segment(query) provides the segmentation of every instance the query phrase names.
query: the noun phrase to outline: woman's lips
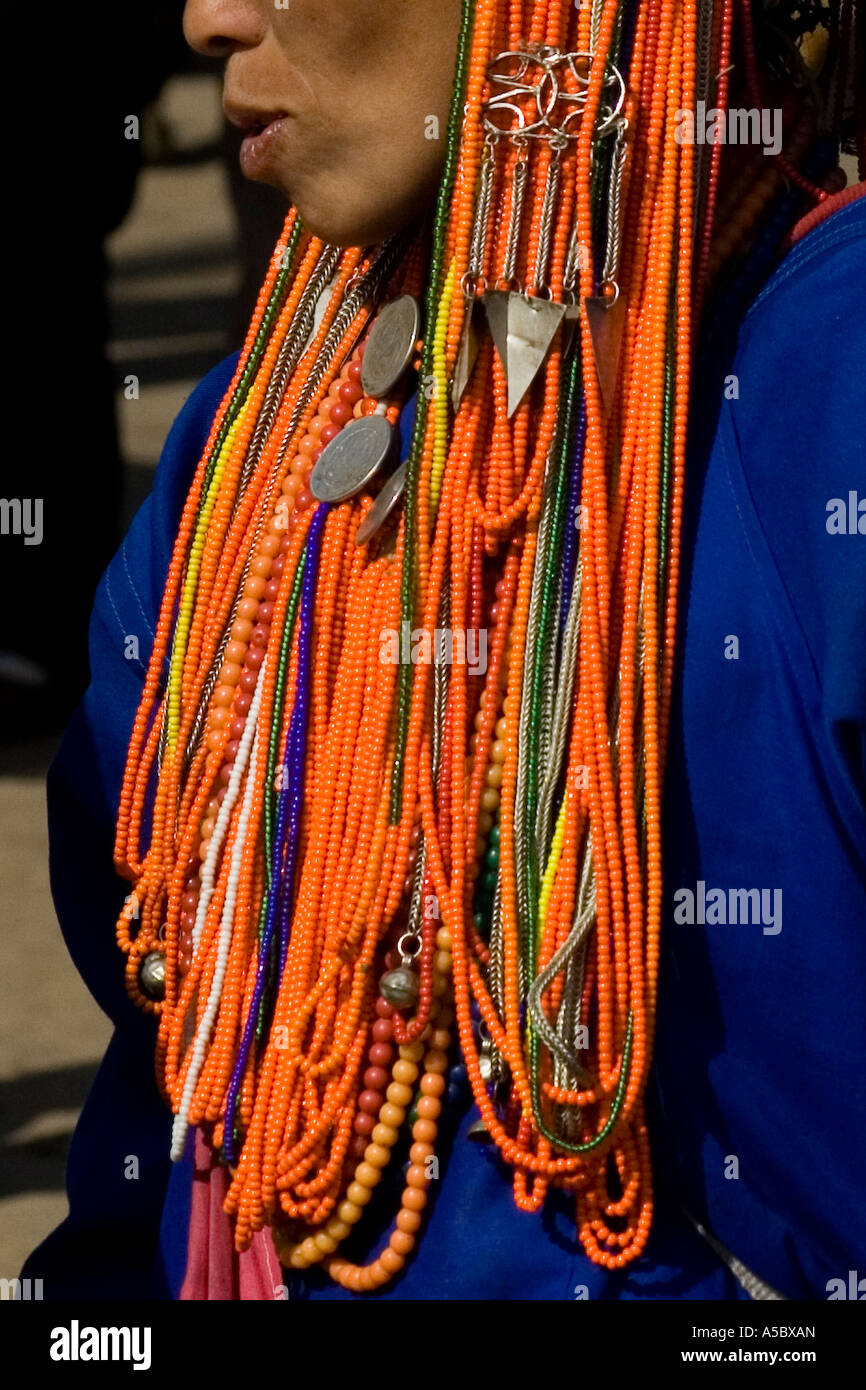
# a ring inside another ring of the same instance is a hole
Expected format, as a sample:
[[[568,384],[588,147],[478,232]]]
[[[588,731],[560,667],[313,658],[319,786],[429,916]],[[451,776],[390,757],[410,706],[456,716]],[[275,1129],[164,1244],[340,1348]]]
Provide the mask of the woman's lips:
[[[274,119],[261,129],[247,135],[242,142],[240,149],[240,163],[243,174],[249,179],[262,179],[274,174],[277,169],[279,157],[279,142],[289,117],[284,115]]]

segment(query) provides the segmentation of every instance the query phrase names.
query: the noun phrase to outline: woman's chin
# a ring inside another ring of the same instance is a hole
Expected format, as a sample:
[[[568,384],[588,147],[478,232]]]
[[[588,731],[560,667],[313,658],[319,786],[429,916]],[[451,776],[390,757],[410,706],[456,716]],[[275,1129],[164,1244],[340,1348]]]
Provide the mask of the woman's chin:
[[[371,246],[378,245],[397,232],[411,220],[410,214],[404,217],[397,213],[390,217],[382,217],[380,209],[359,209],[347,215],[346,210],[332,207],[323,208],[316,203],[308,204],[301,197],[291,195],[306,230],[330,245],[343,248],[353,246]]]
[[[320,174],[301,170],[287,170],[284,165],[281,177],[268,180],[281,190],[295,206],[306,229],[328,244],[337,247],[378,245],[411,224],[434,198],[438,174],[422,192],[408,199],[404,190],[391,185],[374,187],[367,178],[353,187],[348,180],[331,177],[323,180]]]

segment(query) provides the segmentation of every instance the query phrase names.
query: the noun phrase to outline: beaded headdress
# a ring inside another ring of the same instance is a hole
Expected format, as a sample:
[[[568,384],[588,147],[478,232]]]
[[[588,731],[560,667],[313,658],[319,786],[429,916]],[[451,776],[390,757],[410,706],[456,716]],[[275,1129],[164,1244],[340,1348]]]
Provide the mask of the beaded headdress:
[[[372,1290],[400,1272],[421,1235],[438,1146],[467,1085],[478,1109],[472,1136],[497,1148],[523,1211],[539,1211],[551,1186],[574,1193],[578,1240],[593,1262],[621,1268],[644,1251],[653,1217],[650,1154],[643,1100],[651,1060],[662,913],[661,790],[673,671],[690,374],[699,307],[723,301],[757,247],[776,256],[789,226],[833,189],[847,77],[858,41],[853,5],[678,0],[465,0],[441,184],[433,216],[376,248],[335,249],[308,234],[291,209],[183,510],[123,783],[115,862],[133,884],[117,928],[131,998],[158,1016],[157,1072],[174,1117],[174,1158],[197,1126],[231,1173],[226,1204],[239,1251],[267,1224],[286,1266],[320,1264],[347,1289]],[[782,107],[784,142],[776,155],[683,135],[683,114],[726,113],[735,84],[752,105]],[[372,1263],[356,1265],[341,1252],[385,1174],[404,1167],[392,1228]]]

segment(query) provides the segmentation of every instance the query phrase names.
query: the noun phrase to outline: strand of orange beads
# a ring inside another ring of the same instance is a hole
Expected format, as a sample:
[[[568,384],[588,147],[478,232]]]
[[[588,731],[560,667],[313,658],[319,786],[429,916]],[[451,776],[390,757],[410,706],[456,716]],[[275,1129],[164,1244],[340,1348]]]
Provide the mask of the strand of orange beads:
[[[263,457],[259,470],[261,477],[269,485],[262,498],[256,499],[256,510],[251,514],[247,508],[247,516],[252,518],[250,528],[254,536],[261,531],[264,521],[265,509],[270,503],[275,493],[278,498],[285,473],[295,454],[295,450],[309,417],[306,413],[298,424],[294,424],[301,392],[310,389],[306,382],[306,373],[311,365],[309,358],[317,352],[336,312],[336,303],[328,306],[318,334],[300,367],[301,374],[284,400],[277,422],[276,436]],[[240,573],[247,572],[250,557],[248,551],[233,568],[229,566],[227,591],[228,597],[223,593],[223,611],[210,611],[217,630],[224,625],[225,604],[233,602]],[[351,275],[357,273],[358,260],[356,255],[348,258],[338,277],[338,291],[341,281],[344,287]],[[211,670],[211,661],[206,660],[199,672],[199,680]],[[248,576],[250,590],[257,588],[256,578],[266,578],[263,572],[260,576]],[[250,492],[255,493],[255,474],[245,494],[245,503]],[[256,561],[263,568],[268,557],[259,555]],[[307,411],[314,412],[319,402],[314,398]],[[283,458],[275,474],[273,465],[279,455]],[[292,430],[288,436],[284,432],[290,425]]]
[[[267,566],[268,562],[273,557],[260,553],[255,562],[257,569],[263,570],[261,574],[255,573],[247,576],[246,590],[244,600],[248,599],[251,603],[255,604],[261,601],[261,593],[265,579],[263,568]],[[218,703],[226,704],[225,691],[219,690],[216,697]],[[234,677],[233,663],[229,663],[229,673]],[[266,540],[265,545],[267,550],[274,543]],[[293,485],[287,485],[287,490],[291,492]],[[282,528],[285,529],[286,522],[282,522]]]
[[[278,551],[286,551],[290,538],[288,533],[280,540],[277,531],[287,523],[277,514],[274,519],[277,529],[268,532],[250,569],[242,598],[255,602],[261,600],[257,622],[246,644],[242,639],[248,633],[236,631],[226,651],[221,673],[224,685],[232,686],[236,677],[242,700],[248,703],[264,658],[270,625],[271,609],[279,593],[283,558]],[[357,353],[330,388],[309,433],[302,437],[292,476],[300,480],[301,490],[293,488],[296,515],[306,510],[302,491],[320,451],[352,417],[352,406],[359,405],[368,411],[378,409],[378,402],[366,399],[356,381],[350,379],[350,368],[359,366],[361,353]],[[219,704],[211,717],[210,747],[224,756],[219,780],[227,784],[244,724],[245,709],[238,710],[236,694],[229,732],[235,736],[225,745],[223,734],[227,719],[223,714],[225,707]],[[201,858],[207,859],[216,821],[210,816],[200,826]],[[173,1022],[173,1036],[177,1045],[183,1028],[184,1009],[179,1009]],[[228,999],[228,1020],[225,1029],[231,1037],[234,1014],[232,994]],[[210,1078],[206,1069],[199,1086],[209,1090]],[[221,1077],[224,1081],[228,1056],[223,1049]],[[227,872],[232,856],[227,852],[223,860],[223,871]],[[271,701],[265,696],[263,716]],[[246,625],[251,619],[244,616],[240,621]],[[195,985],[193,980],[187,999]],[[253,868],[249,863],[247,877]],[[218,1023],[217,1040],[221,1036]],[[239,669],[227,669],[232,664]]]
[[[639,1118],[638,1123],[640,1173],[635,1171],[636,1153],[630,1141],[624,1140],[623,1163],[630,1164],[633,1171],[629,1187],[632,1201],[637,1190],[641,1189],[647,1194],[642,1202],[637,1227],[632,1223],[619,1233],[612,1232],[599,1217],[583,1222],[584,1242],[593,1258],[612,1267],[640,1252],[647,1238],[651,1216],[651,1191],[648,1162],[646,1158],[643,1125]],[[658,535],[658,521],[651,510],[648,516],[647,536],[648,540],[647,575],[650,585],[654,585],[657,566],[652,542]],[[647,905],[648,949],[652,951],[654,923],[658,920],[659,889],[653,891],[651,878]],[[654,764],[652,754],[656,732],[651,726],[645,729],[645,744],[648,755],[647,776],[649,783],[644,795],[652,795]],[[689,327],[687,318],[684,331],[681,323],[678,333],[678,346],[687,359],[689,348]],[[579,1196],[579,1211],[598,1209],[599,1200],[590,1193]],[[637,953],[636,974],[640,971],[643,931],[634,933],[631,950]],[[684,225],[688,225],[692,182],[690,176],[684,173],[684,187],[687,191]],[[657,488],[653,487],[652,464],[657,452],[651,449],[648,454],[650,498],[657,497]],[[640,1082],[647,1064],[647,1058],[637,1056],[635,1072]],[[644,717],[651,715],[656,703],[644,695]],[[622,1216],[622,1203],[608,1203],[608,1212]],[[655,977],[654,962],[650,956],[648,981],[652,990]],[[680,268],[688,283],[689,263],[688,258]],[[679,41],[682,33],[678,15],[674,42]],[[658,818],[650,812],[647,819],[651,828]],[[654,635],[651,644],[653,655],[657,648],[658,640]],[[631,878],[637,880],[636,866],[632,860]],[[611,1251],[618,1245],[624,1248],[618,1256]],[[686,24],[695,17],[686,10]],[[670,291],[666,288],[664,302],[666,306]],[[651,690],[658,689],[658,682],[654,680]],[[639,892],[636,896],[636,907],[640,902]],[[599,1239],[604,1243],[604,1250],[599,1245]],[[650,858],[650,874],[654,864]],[[689,80],[687,66],[685,80]],[[655,611],[651,604],[649,614]],[[693,51],[687,46],[686,53]]]
[[[265,1090],[267,1090],[267,1087],[265,1087]]]
[[[241,479],[257,424],[260,418],[271,378],[305,290],[323,256],[324,245],[313,238],[264,353],[261,365],[251,386],[227,460],[219,475],[219,485],[203,536],[203,549],[197,577],[196,602],[187,640],[176,657],[183,663],[183,697],[188,714],[194,707],[194,688],[203,668],[209,672],[214,657],[213,642],[221,636],[226,624],[213,612],[214,602],[224,597],[224,576],[233,574],[237,545],[249,537],[249,517],[262,477],[261,469],[255,472],[244,490],[240,505],[236,506]],[[354,271],[357,257],[349,256],[340,272],[345,279]],[[212,644],[201,649],[205,627]]]
[[[144,802],[142,783],[150,768],[149,760],[141,758],[148,732],[174,622],[174,611],[195,516],[200,505],[201,489],[216,447],[245,394],[251,368],[261,353],[270,323],[280,302],[289,278],[289,268],[302,233],[296,212],[293,207],[288,214],[278,247],[259,295],[245,342],[232,381],[218,410],[186,500],[170,565],[142,697],[133,727],[118,809],[115,859],[118,869],[128,877],[134,877],[141,871],[140,854],[141,815]]]
[[[139,987],[138,969],[164,957],[155,950],[165,930],[158,920],[164,897],[164,875],[161,865],[159,825],[164,823],[159,789],[154,813],[155,833],[144,863],[138,866],[137,847],[146,787],[158,743],[157,722],[153,721],[142,759],[137,759],[143,730],[152,718],[154,700],[166,655],[170,621],[177,598],[187,551],[196,528],[195,513],[201,510],[202,490],[215,459],[231,435],[230,417],[236,422],[246,405],[245,391],[267,340],[267,324],[275,319],[288,278],[288,269],[278,272],[275,265],[264,286],[235,379],[218,414],[187,501],[171,565],[144,692],[134,731],[121,794],[116,855],[120,864],[137,879],[136,890],[128,900],[119,927],[125,938],[121,947],[128,950],[127,987],[134,1000],[153,1012],[161,1012],[161,999],[143,995]],[[281,257],[292,258],[285,239],[297,221],[291,213],[281,244]],[[140,925],[131,949],[128,940],[128,927],[139,915]],[[161,969],[156,970],[156,985],[162,985]]]
[[[600,1217],[586,1219],[586,1212],[598,1211],[601,1206],[598,1193],[589,1191],[580,1195],[578,1201],[579,1214],[583,1211],[582,1238],[591,1258],[615,1268],[639,1252],[645,1243],[651,1215],[651,1204],[648,1167],[644,1165],[646,1172],[633,1172],[627,1189],[631,1202],[641,1186],[648,1196],[642,1201],[637,1227],[632,1223],[619,1233],[612,1232]],[[630,950],[634,979],[642,978],[641,958],[643,929],[640,925],[641,879],[633,842],[628,858],[628,874],[631,884],[629,921],[632,928]],[[633,764],[634,753],[631,744],[631,727],[634,717],[632,700],[633,678],[627,683],[627,698],[620,729],[627,746],[621,751],[626,769]],[[632,599],[629,603],[631,618],[625,625],[623,640],[626,644],[626,654],[633,652],[633,639],[628,636],[633,629],[635,607],[634,578],[636,571],[633,561],[630,566]],[[656,571],[650,538],[657,535],[657,516],[651,507],[648,512],[647,535],[650,540],[647,576],[652,583]],[[627,1135],[617,1152],[619,1165],[635,1165],[635,1151]],[[658,303],[666,308],[669,292],[662,262]],[[645,1066],[644,1056],[636,1055],[634,1070],[636,1086],[640,1084]],[[622,1203],[607,1203],[609,1214],[623,1215]],[[657,492],[650,473],[648,500],[655,502]],[[649,699],[644,691],[644,713],[652,710],[654,703],[651,694]],[[630,788],[634,782],[627,775],[622,780],[622,788]],[[633,825],[633,812],[622,817],[626,825]],[[657,452],[650,449],[647,461],[650,465]],[[653,903],[648,902],[648,916],[651,922]],[[631,523],[633,537],[637,538],[637,528]],[[680,25],[678,16],[675,37]],[[621,1247],[620,1253],[614,1253],[617,1246]],[[663,348],[656,351],[664,356]],[[639,552],[633,549],[636,560]]]
[[[221,594],[221,606],[211,618],[214,640],[218,641],[236,597],[238,583],[244,578],[244,596],[260,603],[272,557],[261,553],[253,556],[253,549],[262,528],[269,500],[279,491],[283,475],[307,420],[305,415],[286,440],[280,440],[279,427],[291,428],[297,401],[303,383],[299,382],[284,402],[277,421],[277,430],[246,490],[245,501],[255,500],[255,509],[248,517],[246,552],[231,566],[223,555],[220,570],[215,577],[215,585],[219,580],[219,574],[229,572],[228,591]],[[214,650],[210,650],[200,666],[193,651],[187,653],[193,667],[197,668],[196,685],[187,695],[188,710],[184,732],[187,736],[195,714],[201,684],[211,672]],[[358,266],[358,255],[349,255],[338,279],[345,285]],[[332,304],[327,311],[313,349],[319,346],[336,312],[336,305]],[[208,610],[212,605],[207,588],[203,587],[198,596],[201,608]],[[272,465],[279,449],[290,457],[275,471]],[[210,544],[216,546],[219,538],[216,527],[210,526]],[[222,661],[232,676],[236,663]],[[231,481],[226,479],[229,497],[234,496]],[[249,438],[251,430],[245,429],[245,437]],[[315,399],[308,410],[315,409]],[[251,571],[251,565],[257,566],[257,570]]]
[[[435,1149],[451,1036],[448,1026],[448,1012],[439,1008],[426,1045],[422,1040],[399,1045],[391,1069],[391,1079],[360,1163],[355,1167],[343,1201],[323,1230],[295,1245],[287,1244],[279,1232],[275,1233],[275,1245],[283,1263],[297,1270],[325,1260],[329,1274],[346,1287],[358,1292],[382,1286],[400,1270],[414,1247],[427,1199],[427,1188],[435,1173]],[[414,1096],[413,1086],[417,1081],[419,1090],[405,1185],[394,1227],[383,1252],[367,1266],[354,1265],[335,1255],[336,1249],[360,1221],[395,1147]],[[385,1047],[393,1036],[388,1006],[379,1004],[378,1046]]]
[[[357,1025],[357,1012],[363,1003],[364,969],[371,947],[375,948],[375,933],[368,932],[359,960],[360,969],[354,978],[354,989],[346,995],[345,1010],[348,1015],[348,1028],[336,1017],[334,1026],[335,1048],[327,1058],[316,1059],[316,1035],[306,1053],[306,1061],[300,1061],[300,1069],[306,1070],[306,1077],[323,1076],[338,1066],[345,1051],[345,1043],[339,1045],[339,1035],[341,1028],[346,1037],[352,1037]],[[382,744],[381,708],[387,709],[393,686],[393,672],[384,686],[380,680],[370,691],[367,711],[361,720],[360,747],[366,749],[364,760],[372,769],[375,778],[382,753],[377,751],[377,746]],[[361,816],[360,822],[364,837],[370,836],[371,851],[375,859],[374,845],[379,836],[378,817],[375,813],[375,797],[360,784],[359,793],[365,804],[374,809],[374,815]],[[384,598],[393,611],[396,595],[393,579],[385,575],[386,587],[392,590]],[[332,1104],[342,1104],[345,1094],[338,1094],[345,1090],[345,1083],[341,1083],[332,1099]],[[315,1141],[319,1134],[300,1138],[301,1151],[311,1148],[311,1138]],[[314,1125],[328,1126],[328,1105],[321,1109],[324,1119],[313,1119]],[[364,841],[356,842],[356,862],[363,863],[363,853]],[[375,740],[373,748],[367,742],[363,732],[364,722]],[[305,999],[299,1009],[303,1016],[309,1016],[310,1002]],[[352,893],[352,897],[364,887],[359,878]],[[378,635],[374,630],[369,636],[374,639],[366,645],[371,649]],[[323,998],[318,1007],[318,1015],[322,1020],[321,1009],[325,1002]],[[287,1155],[285,1163],[292,1163],[292,1155]],[[349,927],[349,935],[353,934],[354,926],[353,922]],[[290,1137],[286,1136],[285,1145],[289,1144]],[[345,955],[345,944],[343,944],[343,955]],[[343,938],[344,943],[349,938]]]

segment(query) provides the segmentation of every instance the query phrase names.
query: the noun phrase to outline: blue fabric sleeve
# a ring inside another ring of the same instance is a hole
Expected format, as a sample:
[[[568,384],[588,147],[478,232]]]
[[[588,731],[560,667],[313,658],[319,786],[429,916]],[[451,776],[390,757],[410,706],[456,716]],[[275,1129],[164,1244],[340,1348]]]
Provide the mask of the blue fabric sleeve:
[[[683,1204],[756,1273],[788,1297],[825,1298],[829,1281],[863,1265],[866,1235],[862,1156],[866,1142],[866,1004],[866,806],[863,753],[866,724],[866,537],[856,529],[834,534],[827,527],[831,499],[866,498],[866,435],[863,428],[866,369],[866,201],[835,214],[793,251],[745,319],[706,471],[689,479],[694,535],[684,555],[680,669],[672,718],[666,805],[666,903],[655,1074],[659,1109],[654,1133],[659,1166],[676,1186]],[[759,890],[774,893],[760,919],[683,923],[675,915],[674,894]]]

